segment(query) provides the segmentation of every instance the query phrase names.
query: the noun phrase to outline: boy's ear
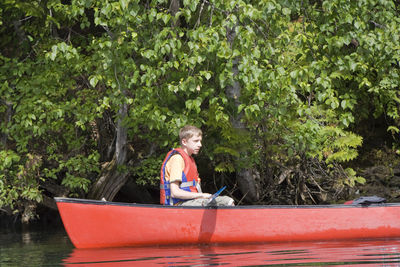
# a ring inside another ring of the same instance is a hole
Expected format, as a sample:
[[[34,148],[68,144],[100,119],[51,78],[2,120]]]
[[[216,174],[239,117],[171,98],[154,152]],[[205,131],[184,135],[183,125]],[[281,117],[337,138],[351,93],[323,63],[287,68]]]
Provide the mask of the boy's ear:
[[[186,138],[184,138],[181,140],[181,144],[185,146],[186,146],[187,142]]]

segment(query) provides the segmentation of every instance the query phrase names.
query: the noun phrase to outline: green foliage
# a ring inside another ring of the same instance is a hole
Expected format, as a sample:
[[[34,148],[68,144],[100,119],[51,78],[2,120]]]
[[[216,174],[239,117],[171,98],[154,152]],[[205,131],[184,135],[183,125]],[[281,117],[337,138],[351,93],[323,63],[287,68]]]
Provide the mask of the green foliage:
[[[160,157],[156,158],[151,157],[141,160],[139,166],[134,167],[130,171],[134,174],[135,180],[138,185],[149,185],[156,186],[159,184],[160,176],[160,167],[162,163],[163,159],[163,158]]]
[[[11,150],[2,150],[0,153],[0,162],[2,163],[0,166],[0,207],[5,206],[9,206],[13,209],[19,208],[20,204],[17,200],[24,201],[31,201],[42,202],[42,197],[39,187],[40,177],[38,177],[38,171],[42,163],[41,157],[36,155],[27,154],[22,159],[18,154]]]
[[[366,180],[366,179],[360,176],[357,176],[355,171],[351,168],[347,168],[343,171],[345,171],[346,176],[344,180],[344,183],[351,187],[355,186],[356,183],[365,184]]]
[[[177,131],[186,124],[201,125],[205,132],[205,155],[212,160],[216,172],[233,172],[242,167],[254,166],[262,170],[266,161],[294,167],[308,159],[317,159],[328,164],[347,163],[356,158],[363,139],[355,130],[367,119],[386,116],[388,129],[397,141],[399,125],[400,16],[394,1],[363,0],[359,1],[242,1],[232,0],[213,3],[206,1],[179,1],[179,9],[173,10],[169,1],[153,1],[145,2],[124,0],[25,1],[11,0],[0,4],[0,85],[0,117],[2,177],[0,184],[1,206],[14,204],[20,198],[40,201],[43,190],[38,182],[58,184],[74,196],[84,196],[99,173],[103,163],[111,160],[107,152],[113,145],[119,109],[124,105],[128,106],[127,116],[121,119],[128,132],[132,160],[142,164],[131,171],[139,184],[154,184],[157,179],[160,160],[152,156],[154,152],[162,155],[168,149],[177,145]],[[38,165],[26,167],[30,154],[40,158]],[[348,169],[347,173],[351,181],[364,182]],[[227,92],[233,86],[240,87],[240,94],[232,95]],[[26,180],[23,184],[17,176],[27,172]],[[234,119],[247,128],[239,131]]]
[[[77,156],[68,158],[65,162],[64,160],[56,159],[57,164],[58,164],[57,168],[53,168],[52,170],[45,170],[46,178],[56,178],[56,174],[62,172],[66,174],[62,180],[61,185],[65,186],[75,197],[80,196],[80,192],[88,193],[89,188],[91,183],[91,179],[93,175],[97,175],[100,171],[98,164],[99,156],[97,152],[95,152],[92,154],[87,156],[83,155],[77,155]]]
[[[90,183],[90,180],[80,177],[73,176],[68,173],[67,173],[61,184],[62,185],[63,185],[70,189],[82,189],[86,192],[88,191],[88,187]]]

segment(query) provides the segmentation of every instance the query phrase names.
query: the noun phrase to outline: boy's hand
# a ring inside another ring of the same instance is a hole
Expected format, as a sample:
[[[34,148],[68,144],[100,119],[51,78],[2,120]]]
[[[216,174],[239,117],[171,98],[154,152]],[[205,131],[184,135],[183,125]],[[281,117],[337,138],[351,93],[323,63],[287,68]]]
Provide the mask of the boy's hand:
[[[202,195],[198,198],[205,198],[205,199],[213,197],[212,196],[212,195],[208,193],[202,193],[199,195]]]

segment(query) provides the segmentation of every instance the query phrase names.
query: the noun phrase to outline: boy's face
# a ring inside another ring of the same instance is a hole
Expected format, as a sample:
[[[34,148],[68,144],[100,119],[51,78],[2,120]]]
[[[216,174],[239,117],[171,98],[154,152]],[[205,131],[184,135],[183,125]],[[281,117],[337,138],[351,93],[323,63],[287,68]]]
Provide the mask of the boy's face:
[[[184,149],[189,156],[190,156],[193,154],[195,155],[199,153],[200,149],[202,146],[201,142],[202,140],[202,136],[200,135],[196,135],[192,137],[187,139],[182,139],[182,144]]]

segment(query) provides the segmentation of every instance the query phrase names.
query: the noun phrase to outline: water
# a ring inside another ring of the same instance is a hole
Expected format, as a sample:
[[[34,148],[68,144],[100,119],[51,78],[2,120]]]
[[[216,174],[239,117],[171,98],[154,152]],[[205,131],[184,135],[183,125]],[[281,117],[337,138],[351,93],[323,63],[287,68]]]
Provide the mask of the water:
[[[69,240],[63,228],[59,227],[39,227],[41,228],[34,227],[34,229],[22,232],[20,229],[0,229],[0,266],[56,266],[61,263],[63,258],[67,257],[72,251],[74,247]]]
[[[384,239],[310,242],[297,242],[262,244],[204,245],[174,246],[113,248],[101,249],[75,249],[69,240],[63,228],[49,228],[45,229],[38,229],[27,232],[0,229],[0,266],[87,266],[91,267],[108,266],[213,266],[219,265],[224,266],[400,266],[400,239]]]

